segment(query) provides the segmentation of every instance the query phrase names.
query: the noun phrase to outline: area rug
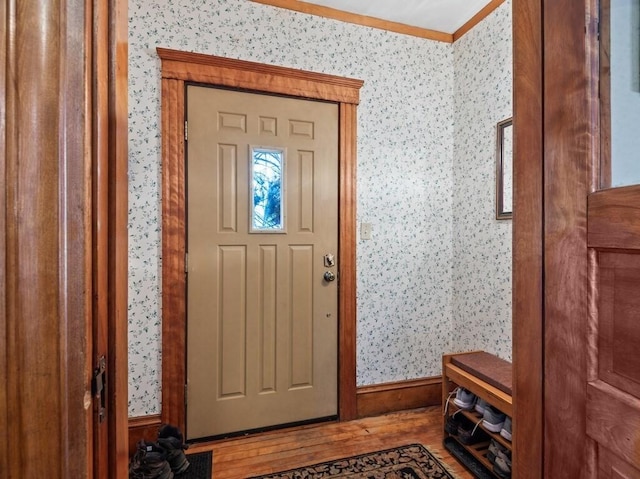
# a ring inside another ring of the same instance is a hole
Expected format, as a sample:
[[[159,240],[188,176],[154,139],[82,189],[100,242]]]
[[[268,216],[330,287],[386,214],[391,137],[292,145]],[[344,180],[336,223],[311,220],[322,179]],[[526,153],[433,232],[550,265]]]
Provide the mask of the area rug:
[[[276,473],[254,477],[250,479],[305,479],[334,478],[357,479],[438,479],[442,478],[451,479],[456,478],[432,452],[420,444],[413,444],[396,448],[364,454]]]

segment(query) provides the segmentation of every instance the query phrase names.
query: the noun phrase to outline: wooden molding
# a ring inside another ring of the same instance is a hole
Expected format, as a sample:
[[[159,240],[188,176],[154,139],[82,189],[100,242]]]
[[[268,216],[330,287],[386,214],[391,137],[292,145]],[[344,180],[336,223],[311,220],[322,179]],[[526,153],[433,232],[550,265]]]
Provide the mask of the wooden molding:
[[[359,418],[424,407],[441,405],[442,397],[442,377],[435,377],[402,381],[377,385],[360,387],[357,390],[357,417]]]
[[[157,47],[157,52],[162,60],[162,79],[174,79],[235,88],[314,99],[356,104],[359,102],[359,91],[364,81],[330,75],[275,66],[196,53],[184,52]]]
[[[128,423],[128,451],[129,457],[135,453],[137,444],[140,440],[144,439],[148,441],[153,441],[157,440],[158,430],[163,423],[160,415],[156,414],[157,415],[151,415],[139,417],[129,418]]]
[[[253,2],[322,17],[359,25],[417,37],[452,44],[477,25],[502,4],[506,0],[493,0],[456,31],[453,34],[381,19],[374,17],[352,13],[337,9],[297,0],[251,0]]]
[[[162,213],[162,282],[163,286],[162,301],[162,421],[176,425],[185,431],[186,422],[184,388],[186,381],[186,281],[184,273],[185,239],[184,104],[186,81],[243,89],[270,94],[285,94],[302,98],[325,100],[338,103],[340,112],[339,185],[339,201],[340,221],[339,244],[341,259],[339,290],[339,307],[340,321],[338,335],[339,346],[338,397],[340,420],[354,419],[357,413],[356,400],[356,294],[355,257],[356,235],[355,211],[356,203],[356,106],[363,81],[206,55],[157,48],[158,53],[162,61],[162,183],[163,192]]]
[[[514,425],[513,444],[515,453],[513,459],[513,477],[524,479],[539,479],[543,477],[543,376],[544,308],[543,269],[544,265],[543,150],[543,109],[542,6],[539,0],[513,0],[514,61],[514,179],[513,252],[513,392]]]
[[[477,25],[501,5],[503,4],[505,0],[493,0],[488,4],[468,21],[453,34],[453,42],[457,41],[465,34]]]
[[[587,381],[589,365],[598,354],[597,348],[590,347],[589,338],[597,330],[596,315],[590,315],[589,298],[597,290],[589,288],[589,280],[596,272],[590,267],[587,246],[587,196],[597,185],[599,153],[597,69],[592,63],[597,57],[597,1],[546,0],[543,6],[543,95],[543,129],[544,187],[542,191],[544,219],[544,394],[543,412],[544,434],[544,477],[596,477],[596,445],[586,434]],[[556,406],[555,398],[563,398],[571,403],[571,407],[561,411]],[[531,161],[531,152],[526,151],[527,161]]]
[[[448,43],[452,43],[454,40],[452,34],[380,19],[374,17],[348,12],[341,10],[296,0],[250,0],[256,3],[277,7],[299,12],[359,25],[432,40]]]

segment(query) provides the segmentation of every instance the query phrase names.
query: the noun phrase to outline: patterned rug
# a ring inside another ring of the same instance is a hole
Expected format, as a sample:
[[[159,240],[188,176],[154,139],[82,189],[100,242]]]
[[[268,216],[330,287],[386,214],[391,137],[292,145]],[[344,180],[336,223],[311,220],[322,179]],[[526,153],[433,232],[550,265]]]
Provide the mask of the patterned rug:
[[[422,445],[414,444],[386,450],[374,452],[299,468],[268,475],[256,476],[250,479],[296,479],[303,478],[307,479],[334,478],[357,479],[453,479],[457,478],[439,460],[435,455]]]

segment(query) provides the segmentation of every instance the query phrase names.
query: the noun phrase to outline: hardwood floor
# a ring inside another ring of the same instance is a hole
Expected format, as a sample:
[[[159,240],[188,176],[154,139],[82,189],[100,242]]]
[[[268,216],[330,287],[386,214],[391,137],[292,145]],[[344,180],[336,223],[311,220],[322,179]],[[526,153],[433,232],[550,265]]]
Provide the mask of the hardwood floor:
[[[450,455],[442,445],[442,416],[440,407],[433,407],[400,412],[346,422],[337,422],[312,425],[237,438],[192,445],[187,452],[192,453],[213,450],[213,471],[215,479],[245,479],[246,477],[280,471],[362,453],[415,443],[423,444],[440,456],[453,472],[461,479],[472,479],[472,475]]]

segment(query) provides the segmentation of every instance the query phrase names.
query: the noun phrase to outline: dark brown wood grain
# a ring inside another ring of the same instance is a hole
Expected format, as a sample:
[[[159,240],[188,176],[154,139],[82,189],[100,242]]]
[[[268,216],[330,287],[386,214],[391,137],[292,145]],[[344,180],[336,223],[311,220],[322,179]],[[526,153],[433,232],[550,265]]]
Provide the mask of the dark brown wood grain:
[[[0,6],[0,86],[4,95],[0,107],[0,176],[0,263],[1,308],[0,321],[0,426],[8,439],[0,450],[2,477],[94,478],[126,476],[127,449],[127,253],[126,249],[127,181],[127,78],[127,8],[125,0],[98,0],[92,3],[73,1],[2,2]],[[97,356],[106,354],[109,359],[107,420],[100,427],[93,413],[98,411],[92,396],[91,379]]]
[[[588,341],[589,293],[589,264],[587,250],[587,196],[595,187],[599,157],[596,146],[598,101],[595,92],[591,50],[597,39],[591,23],[593,13],[588,2],[577,2],[566,0],[549,0],[544,2],[544,194],[544,268],[545,311],[544,334],[545,342],[544,477],[591,477],[595,470],[595,445],[586,436],[586,397],[584,393],[587,380],[589,353]],[[558,407],[558,398],[570,401],[571,407]]]
[[[600,0],[600,19],[599,24],[600,28],[599,69],[599,76],[600,82],[599,86],[600,104],[600,143],[601,147],[600,168],[600,188],[606,188],[611,186],[611,80],[610,76],[611,70],[611,61],[610,57],[611,41],[610,8],[611,0]]]
[[[2,242],[2,323],[0,344],[3,358],[0,367],[2,418],[1,423],[5,438],[2,448],[2,476],[9,477],[83,478],[89,474],[90,403],[85,409],[85,395],[89,387],[91,332],[91,194],[89,178],[91,154],[87,141],[89,105],[85,87],[88,80],[85,63],[88,53],[84,35],[69,35],[69,31],[85,31],[85,9],[82,3],[71,5],[55,1],[4,2],[0,10],[2,61],[1,71],[3,98],[0,114],[2,150]]]
[[[640,186],[634,186],[597,191],[588,197],[588,220],[589,228],[588,237],[589,247],[595,248],[640,249]]]
[[[513,398],[514,419],[513,440],[513,476],[522,479],[539,479],[543,477],[543,333],[544,329],[543,244],[543,111],[542,2],[538,0],[513,0],[514,72],[514,110],[513,117],[514,139],[514,188],[513,233]]]
[[[340,107],[339,196],[340,225],[339,246],[341,261],[339,276],[339,390],[338,407],[341,420],[354,419],[357,414],[356,391],[356,311],[355,218],[356,196],[355,192],[356,144],[356,106],[362,81],[230,59],[158,48],[158,53],[162,60],[162,173],[163,195],[162,215],[163,287],[162,350],[163,354],[162,393],[162,421],[176,425],[184,431],[186,425],[184,386],[186,382],[185,355],[186,335],[185,223],[184,126],[185,117],[184,106],[185,82],[192,81],[218,86],[247,88],[253,91],[288,95],[338,102]]]

